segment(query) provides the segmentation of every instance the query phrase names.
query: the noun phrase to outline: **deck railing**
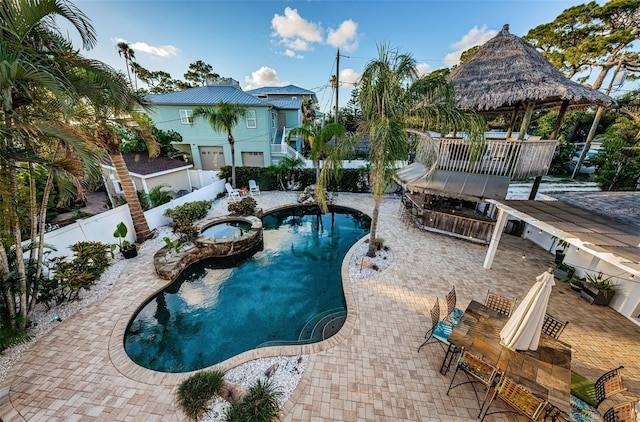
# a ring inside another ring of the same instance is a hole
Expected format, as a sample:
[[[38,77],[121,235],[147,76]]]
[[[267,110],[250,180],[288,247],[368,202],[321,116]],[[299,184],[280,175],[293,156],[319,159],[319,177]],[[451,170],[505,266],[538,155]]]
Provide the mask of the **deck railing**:
[[[433,138],[437,143],[439,158],[438,168],[444,170],[494,175],[508,176],[514,179],[521,179],[546,175],[553,158],[557,141],[552,140],[513,141],[488,139],[482,143],[475,143],[469,140],[458,138]]]

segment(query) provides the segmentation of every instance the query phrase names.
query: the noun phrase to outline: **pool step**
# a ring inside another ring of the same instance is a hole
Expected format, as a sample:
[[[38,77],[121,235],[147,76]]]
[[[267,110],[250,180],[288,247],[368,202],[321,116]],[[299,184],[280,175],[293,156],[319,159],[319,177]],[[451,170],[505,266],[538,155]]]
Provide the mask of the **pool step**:
[[[314,343],[324,340],[330,337],[340,330],[346,319],[347,313],[344,308],[337,308],[320,313],[308,321],[301,332],[298,340],[276,340],[264,342],[257,346],[257,348],[275,346],[300,345]]]
[[[327,315],[318,321],[313,330],[310,338],[315,342],[319,342],[329,337],[324,336],[325,327],[331,325],[336,326],[338,321],[342,318],[342,321],[335,331],[334,334],[341,328],[343,324],[347,314],[346,310],[342,309],[335,312],[331,314]]]
[[[328,310],[320,313],[311,318],[305,325],[301,331],[298,340],[307,340],[313,338],[313,332],[319,321],[333,314],[340,312],[346,312],[344,308],[342,307]]]

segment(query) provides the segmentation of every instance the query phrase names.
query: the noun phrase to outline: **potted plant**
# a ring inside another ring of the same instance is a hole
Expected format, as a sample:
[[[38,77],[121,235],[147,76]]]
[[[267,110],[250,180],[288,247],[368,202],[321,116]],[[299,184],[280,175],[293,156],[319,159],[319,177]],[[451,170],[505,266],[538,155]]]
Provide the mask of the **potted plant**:
[[[575,268],[569,265],[562,262],[561,262],[556,265],[554,272],[555,279],[556,278],[557,278],[561,280],[566,279],[571,279],[573,276],[575,272]]]
[[[122,254],[125,259],[129,259],[137,256],[137,246],[125,239],[128,233],[128,229],[124,222],[120,222],[116,227],[116,229],[112,235],[118,239],[118,246]]]
[[[575,276],[575,274],[573,275],[569,281],[571,289],[578,292],[582,292],[583,288],[584,288],[585,280]]]
[[[602,271],[594,274],[586,274],[586,281],[585,286],[580,295],[592,304],[603,305],[608,305],[615,293],[615,286],[610,281],[611,277],[603,278]]]
[[[566,250],[569,245],[570,244],[566,241],[561,239],[558,239],[557,244],[558,249],[556,249],[555,254],[555,263],[557,264],[562,263],[566,255]]]

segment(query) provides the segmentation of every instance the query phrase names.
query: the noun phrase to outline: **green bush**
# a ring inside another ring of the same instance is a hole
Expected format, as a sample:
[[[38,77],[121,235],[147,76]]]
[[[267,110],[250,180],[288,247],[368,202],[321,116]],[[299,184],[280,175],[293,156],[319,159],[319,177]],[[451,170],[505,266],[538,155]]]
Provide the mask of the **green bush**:
[[[189,202],[179,206],[165,210],[163,215],[172,219],[176,222],[187,222],[191,223],[196,220],[206,217],[208,211],[211,207],[211,201],[202,200],[200,201]]]
[[[278,182],[278,175],[277,166],[272,166],[267,168],[251,167],[236,167],[236,171],[237,187],[248,186],[248,180],[255,180],[260,187],[261,191],[278,190],[283,189]],[[370,192],[368,180],[369,168],[361,168],[357,169],[343,169],[338,180],[331,180],[326,190],[333,191],[350,192],[359,193]],[[316,173],[314,168],[308,169],[294,169],[292,176],[301,189],[316,183]],[[231,176],[231,166],[220,167],[219,176],[222,179],[230,180]],[[287,170],[285,180],[290,181],[289,173]]]
[[[278,400],[283,393],[276,389],[270,381],[265,381],[258,379],[254,385],[249,390],[247,395],[242,401],[234,403],[229,407],[225,413],[226,422],[270,422],[278,419],[280,409]]]
[[[224,381],[224,372],[217,370],[199,371],[185,380],[178,386],[177,393],[177,400],[179,405],[187,417],[193,420],[197,420],[200,417],[207,411],[209,402],[218,395]]]
[[[49,306],[50,302],[55,300],[56,304],[77,299],[81,289],[88,290],[95,285],[110,264],[109,257],[111,253],[111,245],[98,242],[77,242],[69,248],[74,252],[73,260],[67,260],[67,256],[57,257],[51,260],[53,275],[49,280],[43,280],[39,300]]]
[[[228,211],[233,214],[246,216],[247,215],[252,215],[257,204],[256,200],[252,197],[246,197],[237,202],[230,202],[228,205]]]

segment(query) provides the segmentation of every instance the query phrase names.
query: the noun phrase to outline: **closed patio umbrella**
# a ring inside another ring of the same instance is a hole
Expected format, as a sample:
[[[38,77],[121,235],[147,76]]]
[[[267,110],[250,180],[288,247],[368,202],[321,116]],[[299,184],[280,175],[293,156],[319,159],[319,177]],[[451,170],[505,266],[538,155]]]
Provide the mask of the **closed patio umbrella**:
[[[548,302],[552,288],[555,284],[553,272],[553,267],[536,278],[537,282],[532,287],[506,323],[500,333],[501,340],[504,345],[513,350],[537,350],[541,333]]]

